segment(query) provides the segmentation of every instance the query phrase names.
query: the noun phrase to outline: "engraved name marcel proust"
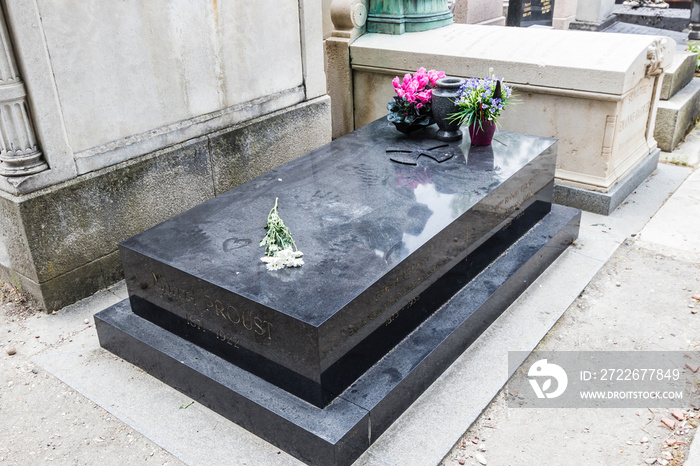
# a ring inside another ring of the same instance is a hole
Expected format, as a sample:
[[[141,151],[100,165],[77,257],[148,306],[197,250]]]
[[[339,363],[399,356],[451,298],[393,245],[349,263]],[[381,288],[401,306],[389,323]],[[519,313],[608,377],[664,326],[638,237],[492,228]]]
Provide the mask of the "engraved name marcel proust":
[[[249,310],[242,309],[238,306],[211,297],[207,294],[201,293],[191,289],[181,287],[170,282],[162,275],[152,273],[151,282],[160,297],[172,301],[176,301],[184,307],[196,309],[197,315],[186,311],[184,316],[190,326],[199,330],[205,330],[215,334],[217,339],[236,348],[238,343],[237,334],[244,334],[249,331],[251,336],[255,335],[254,339],[272,340],[272,334],[273,324],[260,316]]]

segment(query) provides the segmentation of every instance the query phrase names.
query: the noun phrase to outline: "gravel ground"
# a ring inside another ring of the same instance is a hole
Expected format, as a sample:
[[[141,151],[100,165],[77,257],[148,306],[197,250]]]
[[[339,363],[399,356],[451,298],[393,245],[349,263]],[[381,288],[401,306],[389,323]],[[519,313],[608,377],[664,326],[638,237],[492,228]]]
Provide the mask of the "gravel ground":
[[[95,332],[89,322],[79,328],[41,338],[48,320],[55,319],[55,315],[47,314],[26,300],[10,286],[4,285],[0,290],[0,332],[2,332],[0,364],[0,465],[25,465],[62,464],[69,465],[114,465],[135,464],[182,465],[179,460],[54,377],[32,363],[31,357],[51,350],[84,332]]]

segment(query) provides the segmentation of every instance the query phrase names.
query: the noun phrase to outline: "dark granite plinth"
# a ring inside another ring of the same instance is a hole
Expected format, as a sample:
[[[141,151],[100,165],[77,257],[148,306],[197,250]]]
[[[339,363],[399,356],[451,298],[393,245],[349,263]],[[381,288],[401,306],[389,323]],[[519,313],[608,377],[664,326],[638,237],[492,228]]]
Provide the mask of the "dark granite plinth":
[[[553,12],[555,0],[510,0],[508,7],[507,18],[506,20],[507,26],[525,27],[534,26],[552,26],[553,16]]]
[[[274,385],[133,314],[126,300],[97,314],[95,318],[100,343],[103,347],[136,365],[294,456],[310,464],[345,465],[352,463],[510,304],[578,235],[580,210],[554,205],[549,213],[527,232],[518,231],[519,240],[490,260],[490,264],[471,280],[446,303],[426,319],[328,406],[321,408],[311,405]],[[499,248],[520,227],[517,220],[478,247],[486,260],[489,251]],[[465,272],[454,268],[455,279],[459,281]]]
[[[424,156],[415,167],[392,163],[386,150],[433,137],[436,127],[407,138],[383,118],[128,240],[120,248],[133,312],[320,407],[332,400],[453,295],[462,286],[550,210],[556,152],[556,140],[499,131],[492,146],[470,147],[469,143],[451,143],[459,154],[439,164]],[[278,196],[280,213],[304,255],[304,267],[269,272],[260,260],[264,249],[259,247],[267,214]],[[503,230],[498,247],[475,253],[478,247]],[[440,281],[448,272],[452,278]]]

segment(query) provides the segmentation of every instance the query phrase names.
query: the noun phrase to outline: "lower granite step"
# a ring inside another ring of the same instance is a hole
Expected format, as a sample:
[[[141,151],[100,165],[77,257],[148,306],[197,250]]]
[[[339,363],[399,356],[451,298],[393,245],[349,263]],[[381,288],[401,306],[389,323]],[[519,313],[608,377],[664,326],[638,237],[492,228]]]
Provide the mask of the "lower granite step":
[[[494,261],[327,407],[318,408],[133,314],[127,299],[95,315],[100,345],[257,435],[309,464],[351,465],[401,414],[568,246],[579,234],[580,210],[554,205],[551,212]]]

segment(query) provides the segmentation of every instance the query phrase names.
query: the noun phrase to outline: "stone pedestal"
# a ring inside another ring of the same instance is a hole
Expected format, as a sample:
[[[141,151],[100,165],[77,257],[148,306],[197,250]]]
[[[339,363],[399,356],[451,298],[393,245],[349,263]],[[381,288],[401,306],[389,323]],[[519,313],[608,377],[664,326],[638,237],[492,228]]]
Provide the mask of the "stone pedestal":
[[[503,13],[503,8],[501,3],[490,0],[455,0],[453,12],[455,23],[505,26],[505,17]]]
[[[325,51],[325,66],[328,94],[331,98],[332,106],[332,137],[337,138],[354,130],[354,119],[352,89],[352,71],[350,67],[350,52],[349,47],[352,42],[366,31],[367,12],[367,0],[333,0],[329,7],[329,14],[333,24],[333,29],[330,36],[324,41]]]
[[[653,132],[662,69],[672,63],[674,41],[661,38],[626,35],[596,35],[575,31],[540,30],[517,28],[492,28],[468,25],[454,25],[442,29],[414,35],[391,37],[367,33],[351,45],[355,98],[355,125],[359,127],[387,113],[383,105],[393,97],[392,78],[421,66],[443,70],[450,76],[479,77],[494,73],[514,86],[519,103],[508,108],[502,116],[503,128],[520,132],[558,138],[560,146],[556,177],[559,184],[606,194],[656,148]],[[440,53],[436,54],[433,44],[441,44]]]
[[[554,11],[552,25],[555,29],[560,29],[564,30],[568,29],[570,24],[575,21],[578,2],[580,0],[556,0],[554,7]]]
[[[576,12],[576,20],[592,23],[599,23],[609,16],[612,12],[615,4],[615,0],[590,0],[588,1],[579,1]]]
[[[615,5],[615,0],[580,0],[577,5],[575,21],[570,24],[571,29],[595,31],[603,30],[608,26],[615,22],[615,17],[612,13]]]
[[[690,30],[688,37],[691,40],[700,40],[700,0],[693,0],[691,5],[690,24]]]

